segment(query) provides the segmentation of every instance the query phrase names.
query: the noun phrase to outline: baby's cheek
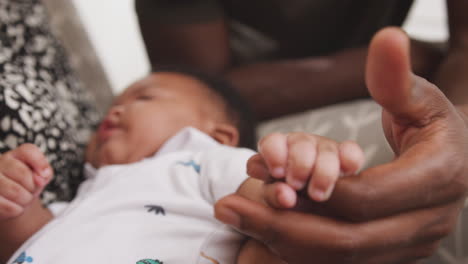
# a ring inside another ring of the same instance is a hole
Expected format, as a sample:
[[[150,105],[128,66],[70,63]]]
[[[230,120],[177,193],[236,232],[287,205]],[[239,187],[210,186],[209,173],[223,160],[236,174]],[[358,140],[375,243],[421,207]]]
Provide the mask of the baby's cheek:
[[[97,145],[97,133],[93,133],[91,136],[86,148],[85,157],[85,161],[88,162],[92,163],[93,156],[94,156],[96,151]]]

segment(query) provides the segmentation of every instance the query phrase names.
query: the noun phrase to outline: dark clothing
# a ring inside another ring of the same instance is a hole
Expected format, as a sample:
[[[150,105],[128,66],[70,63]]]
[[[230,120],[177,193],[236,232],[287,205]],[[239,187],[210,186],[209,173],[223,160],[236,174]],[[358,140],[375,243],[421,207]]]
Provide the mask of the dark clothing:
[[[276,43],[277,56],[287,58],[324,55],[348,48],[365,45],[378,30],[386,26],[401,26],[414,0],[286,0],[257,0],[253,1],[233,0],[136,0],[136,8],[140,21],[160,23],[190,23],[207,22],[225,18],[230,22],[234,21],[255,30]]]

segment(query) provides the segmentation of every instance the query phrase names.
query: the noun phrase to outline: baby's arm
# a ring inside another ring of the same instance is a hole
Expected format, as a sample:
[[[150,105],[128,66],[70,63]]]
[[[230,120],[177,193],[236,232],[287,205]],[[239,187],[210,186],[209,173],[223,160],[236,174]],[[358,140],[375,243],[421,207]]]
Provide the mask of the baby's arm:
[[[49,210],[43,207],[38,197],[42,190],[53,177],[53,172],[47,160],[40,150],[36,146],[29,144],[24,144],[17,148],[1,155],[0,160],[0,263],[5,263],[12,254],[31,236],[52,219],[52,215]]]
[[[259,144],[259,153],[248,160],[247,171],[252,178],[247,179],[239,188],[237,193],[252,200],[259,201],[276,208],[293,208],[296,204],[298,191],[306,189],[309,197],[319,202],[328,200],[339,177],[357,172],[364,163],[364,156],[360,146],[350,141],[339,143],[323,137],[302,133],[292,133],[287,135],[279,134],[272,134],[262,139]],[[254,263],[260,263],[256,260],[268,260],[268,263],[284,263],[260,243],[251,239],[241,249],[238,260],[239,264]]]

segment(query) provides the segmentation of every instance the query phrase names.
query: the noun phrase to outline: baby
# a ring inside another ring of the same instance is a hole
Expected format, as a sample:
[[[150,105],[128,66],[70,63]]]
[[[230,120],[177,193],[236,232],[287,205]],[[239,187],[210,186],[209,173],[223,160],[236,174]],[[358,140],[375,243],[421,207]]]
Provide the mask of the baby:
[[[260,247],[253,241],[244,242],[245,237],[218,222],[213,215],[213,206],[221,197],[235,192],[269,206],[288,209],[296,205],[297,191],[306,190],[310,198],[320,202],[328,199],[339,176],[356,172],[363,163],[363,153],[355,143],[337,143],[325,138],[304,133],[272,134],[258,142],[258,154],[237,145],[247,146],[254,140],[253,123],[244,105],[227,83],[192,71],[165,69],[156,72],[130,86],[116,99],[87,147],[85,172],[86,180],[81,184],[75,199],[68,204],[53,204],[46,208],[42,207],[38,196],[54,174],[46,159],[37,147],[27,144],[0,156],[0,262],[9,264],[20,263],[210,263],[283,263],[265,248]]]

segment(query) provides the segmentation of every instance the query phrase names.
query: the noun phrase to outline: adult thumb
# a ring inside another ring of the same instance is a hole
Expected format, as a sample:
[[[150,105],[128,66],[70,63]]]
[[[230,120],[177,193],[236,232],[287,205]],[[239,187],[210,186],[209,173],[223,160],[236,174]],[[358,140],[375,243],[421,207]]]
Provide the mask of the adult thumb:
[[[439,117],[450,109],[453,110],[453,106],[437,87],[424,79],[412,73],[409,53],[410,43],[409,39],[405,33],[397,28],[389,27],[378,32],[372,40],[369,49],[366,68],[366,83],[370,93],[374,100],[382,106],[388,114],[389,114],[402,125],[424,126],[431,122],[435,117]]]
[[[273,233],[266,231],[271,228],[272,222],[275,217],[273,217],[274,213],[272,209],[265,206],[265,205],[251,201],[235,194],[224,197],[215,204],[215,217],[222,222],[223,222],[250,236],[262,241],[268,240],[268,236]]]

